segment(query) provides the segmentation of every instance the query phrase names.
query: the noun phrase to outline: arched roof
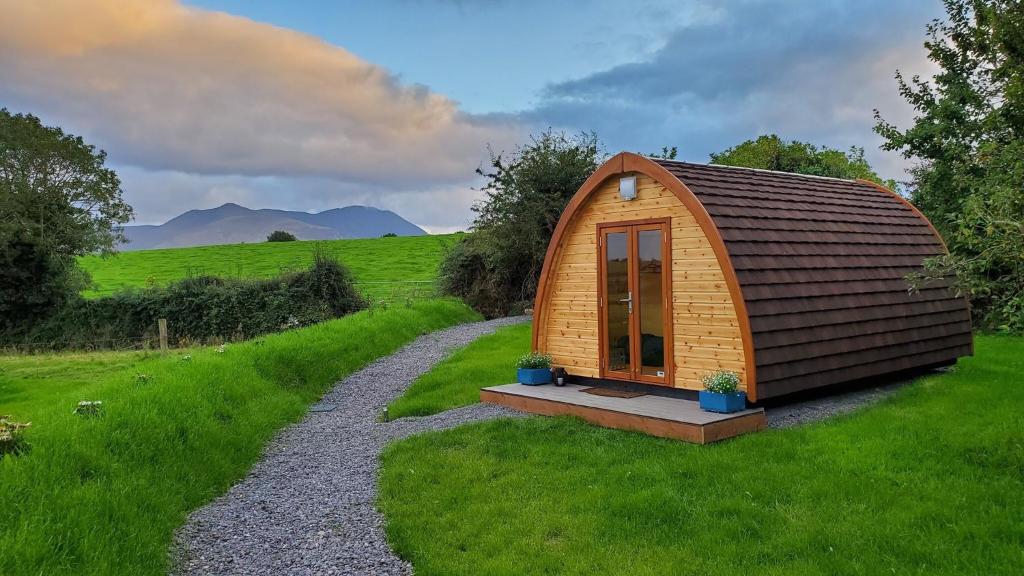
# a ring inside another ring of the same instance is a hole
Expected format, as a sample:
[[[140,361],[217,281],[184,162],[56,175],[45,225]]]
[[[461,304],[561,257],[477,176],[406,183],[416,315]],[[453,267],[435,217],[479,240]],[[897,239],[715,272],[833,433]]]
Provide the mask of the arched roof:
[[[924,258],[945,253],[945,245],[929,221],[905,199],[873,182],[847,180],[663,160],[623,152],[609,160],[587,181],[570,202],[557,227],[547,253],[535,308],[542,319],[548,272],[559,249],[560,238],[589,197],[605,180],[622,173],[643,173],[665,186],[693,213],[711,243],[727,280],[741,324],[752,399],[760,399],[815,387],[933,365],[946,364],[972,352],[970,317],[966,300],[951,293],[949,280],[936,282],[911,293],[904,276],[920,268]]]

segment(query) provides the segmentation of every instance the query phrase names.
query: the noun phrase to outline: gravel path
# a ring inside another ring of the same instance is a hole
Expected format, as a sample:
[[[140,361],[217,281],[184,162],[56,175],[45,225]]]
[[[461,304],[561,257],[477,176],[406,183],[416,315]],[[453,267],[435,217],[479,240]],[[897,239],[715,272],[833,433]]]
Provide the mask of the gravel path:
[[[527,321],[523,316],[462,325],[422,336],[393,355],[382,358],[337,384],[320,403],[337,405],[332,412],[310,412],[303,421],[282,431],[269,445],[262,459],[245,478],[221,497],[193,513],[177,536],[174,574],[258,575],[409,574],[412,568],[393,554],[385,539],[381,518],[374,505],[379,454],[390,441],[426,430],[450,428],[467,422],[519,414],[497,406],[479,404],[421,418],[406,418],[387,423],[377,421],[383,407],[403,393],[413,380],[452,351],[500,327]]]
[[[269,445],[262,460],[254,466],[246,478],[210,504],[194,512],[177,535],[173,573],[180,575],[274,575],[411,574],[412,567],[393,554],[385,539],[383,521],[375,507],[377,471],[380,451],[391,441],[424,431],[444,429],[474,421],[521,414],[495,405],[478,404],[420,418],[405,418],[384,424],[378,420],[384,406],[401,395],[415,379],[452,351],[500,327],[527,321],[528,317],[514,317],[462,325],[422,336],[393,355],[380,359],[340,382],[320,402],[336,406],[329,412],[310,412],[303,421],[282,431]],[[881,399],[898,389],[903,382],[767,408],[768,426],[779,428],[797,425],[849,411]]]

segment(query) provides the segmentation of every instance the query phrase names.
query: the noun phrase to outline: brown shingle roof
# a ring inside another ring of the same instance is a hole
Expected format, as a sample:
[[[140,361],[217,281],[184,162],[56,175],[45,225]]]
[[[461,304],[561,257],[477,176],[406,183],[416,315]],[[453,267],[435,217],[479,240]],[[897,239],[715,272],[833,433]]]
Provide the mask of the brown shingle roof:
[[[917,292],[910,292],[903,277],[920,268],[923,258],[944,253],[944,248],[928,222],[913,209],[883,189],[864,182],[662,160],[654,160],[692,190],[719,229],[739,281],[747,309],[754,345],[758,397],[762,399],[800,390],[932,365],[946,364],[972,352],[970,316],[966,300],[952,293],[948,280],[936,282]]]

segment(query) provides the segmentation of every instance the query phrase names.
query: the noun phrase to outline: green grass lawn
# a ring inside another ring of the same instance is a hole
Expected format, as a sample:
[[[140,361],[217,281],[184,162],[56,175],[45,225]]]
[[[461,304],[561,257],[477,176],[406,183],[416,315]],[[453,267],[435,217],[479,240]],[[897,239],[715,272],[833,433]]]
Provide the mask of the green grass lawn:
[[[379,505],[386,516],[388,536],[400,555],[413,562],[418,575],[481,574],[923,574],[1021,574],[1024,563],[1024,338],[979,336],[976,357],[962,360],[954,373],[923,378],[878,405],[826,421],[784,430],[771,430],[704,447],[595,427],[573,418],[505,419],[414,437],[390,446],[383,456]],[[513,359],[512,352],[488,356],[496,371]]]
[[[226,490],[246,473],[277,429],[296,420],[334,381],[426,332],[479,317],[462,303],[446,300],[365,311],[333,321],[226,347],[222,354],[210,347],[176,351],[165,357],[152,353],[126,352],[0,357],[0,413],[33,425],[25,435],[32,448],[22,456],[0,456],[0,572],[3,576],[69,574],[163,574],[167,568],[167,554],[174,530],[182,524],[188,512]],[[71,413],[79,400],[102,400],[104,415],[86,419]]]
[[[522,324],[502,328],[487,336],[482,337],[465,347],[458,350],[416,380],[403,396],[391,403],[388,408],[389,418],[427,415],[479,402],[479,390],[484,387],[515,382],[515,361],[530,350],[531,324]]]
[[[286,271],[308,267],[312,262],[314,248],[318,245],[347,265],[352,270],[364,293],[373,298],[388,298],[396,291],[404,294],[411,290],[433,291],[433,284],[403,286],[388,283],[399,281],[434,281],[446,246],[453,244],[459,236],[454,234],[367,239],[240,244],[123,252],[111,257],[87,256],[80,259],[80,264],[90,274],[96,287],[85,294],[90,297],[110,294],[123,288],[161,285],[193,275],[212,275],[226,277],[271,277]]]

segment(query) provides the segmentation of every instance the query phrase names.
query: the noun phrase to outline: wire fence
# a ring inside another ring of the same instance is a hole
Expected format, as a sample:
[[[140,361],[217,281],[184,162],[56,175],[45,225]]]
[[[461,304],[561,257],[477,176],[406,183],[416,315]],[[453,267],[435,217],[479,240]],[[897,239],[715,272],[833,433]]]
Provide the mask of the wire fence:
[[[88,339],[54,340],[31,340],[27,339],[0,343],[0,354],[29,354],[51,352],[57,350],[81,351],[118,350],[158,350],[160,345],[159,335],[154,321],[153,332],[143,335]],[[355,284],[366,299],[369,308],[375,308],[406,304],[433,299],[441,296],[434,280],[404,280],[402,281],[356,281]],[[231,334],[204,342],[197,342],[188,340],[172,343],[172,347],[182,348],[202,344],[213,345],[236,340]]]

